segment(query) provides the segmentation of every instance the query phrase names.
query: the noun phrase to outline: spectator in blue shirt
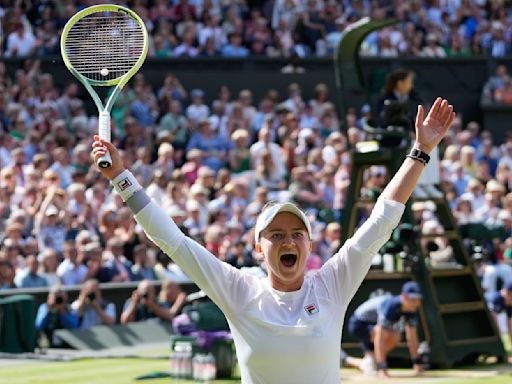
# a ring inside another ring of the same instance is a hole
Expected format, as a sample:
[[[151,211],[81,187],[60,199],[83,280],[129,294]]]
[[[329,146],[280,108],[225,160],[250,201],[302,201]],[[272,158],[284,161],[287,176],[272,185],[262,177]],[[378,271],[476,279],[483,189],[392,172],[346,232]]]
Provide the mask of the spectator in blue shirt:
[[[493,314],[499,328],[498,317],[501,313],[505,313],[507,317],[507,329],[510,340],[512,343],[512,282],[509,282],[499,291],[485,293],[485,299],[490,310]]]
[[[26,266],[15,278],[15,283],[18,288],[26,288],[47,287],[48,283],[46,279],[40,275],[39,275],[38,271],[39,265],[37,257],[32,254],[27,256],[26,261]]]
[[[240,33],[236,32],[232,32],[229,36],[229,42],[222,50],[222,56],[227,57],[247,57],[250,53],[248,49],[242,46],[242,37]]]
[[[76,314],[78,318],[78,328],[87,328],[98,325],[113,325],[116,320],[116,309],[114,304],[103,299],[98,281],[94,279],[88,279],[83,285],[78,298],[71,304],[71,308]]]
[[[216,132],[212,130],[211,124],[208,119],[202,119],[198,124],[197,131],[192,136],[187,146],[187,152],[195,148],[201,150],[203,154],[203,164],[216,171],[225,166],[227,159],[227,152],[229,148],[229,141]]]
[[[134,281],[147,280],[157,280],[157,277],[150,260],[149,259],[147,253],[147,246],[143,244],[139,244],[134,247],[133,252],[134,263],[131,267],[132,278]]]
[[[388,377],[386,358],[389,352],[395,348],[400,340],[402,331],[405,323],[405,332],[408,346],[416,375],[423,370],[417,350],[419,346],[417,330],[418,321],[417,312],[421,305],[422,293],[418,283],[411,281],[404,284],[400,295],[382,295],[371,298],[357,308],[349,320],[348,327],[349,333],[360,341],[364,354],[364,358],[360,359],[348,356],[342,351],[342,362],[347,365],[357,367],[367,374],[374,374],[378,372],[379,377]]]
[[[55,347],[62,345],[62,341],[53,332],[59,329],[74,329],[78,327],[78,316],[70,310],[68,303],[68,297],[67,292],[62,290],[60,286],[54,286],[49,293],[46,303],[42,303],[38,309],[35,322],[37,331],[45,335],[50,346]]]

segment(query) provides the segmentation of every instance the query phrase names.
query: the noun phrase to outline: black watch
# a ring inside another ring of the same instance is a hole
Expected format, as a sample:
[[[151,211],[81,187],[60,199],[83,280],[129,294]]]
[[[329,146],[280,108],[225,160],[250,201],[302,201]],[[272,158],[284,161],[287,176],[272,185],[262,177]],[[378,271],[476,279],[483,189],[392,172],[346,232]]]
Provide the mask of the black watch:
[[[417,148],[413,148],[410,153],[406,156],[410,158],[421,162],[426,166],[430,160],[430,156],[425,152]]]

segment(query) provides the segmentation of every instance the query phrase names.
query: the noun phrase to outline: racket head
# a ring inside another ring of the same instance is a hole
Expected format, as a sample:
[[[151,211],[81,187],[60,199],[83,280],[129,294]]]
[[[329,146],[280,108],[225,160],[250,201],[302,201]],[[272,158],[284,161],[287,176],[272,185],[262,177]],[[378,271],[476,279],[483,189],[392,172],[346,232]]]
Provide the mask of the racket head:
[[[94,86],[110,86],[117,85],[121,89],[141,66],[146,58],[148,47],[148,34],[143,20],[131,10],[125,7],[109,4],[88,7],[77,13],[67,22],[63,30],[60,41],[61,55],[66,66],[82,83],[87,83]]]

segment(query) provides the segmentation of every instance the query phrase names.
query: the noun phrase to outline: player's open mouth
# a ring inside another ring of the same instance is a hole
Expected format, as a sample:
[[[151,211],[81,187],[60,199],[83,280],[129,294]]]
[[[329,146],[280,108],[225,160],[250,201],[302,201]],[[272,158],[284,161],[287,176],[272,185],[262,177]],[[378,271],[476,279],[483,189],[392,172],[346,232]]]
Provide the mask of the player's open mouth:
[[[283,254],[280,256],[280,260],[283,265],[287,267],[291,267],[294,266],[297,260],[297,255],[289,253],[285,254]]]

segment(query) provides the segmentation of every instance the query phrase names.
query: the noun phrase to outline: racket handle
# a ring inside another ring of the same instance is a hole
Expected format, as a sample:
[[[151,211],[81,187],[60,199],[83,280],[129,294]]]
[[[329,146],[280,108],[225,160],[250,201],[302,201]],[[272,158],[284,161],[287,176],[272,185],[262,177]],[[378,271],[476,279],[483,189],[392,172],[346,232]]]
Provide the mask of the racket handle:
[[[102,141],[106,141],[111,142],[111,133],[110,116],[109,112],[99,112],[99,136]],[[111,157],[109,152],[107,151],[105,155],[99,158],[97,162],[98,167],[103,168],[108,168],[112,166],[112,162]]]

